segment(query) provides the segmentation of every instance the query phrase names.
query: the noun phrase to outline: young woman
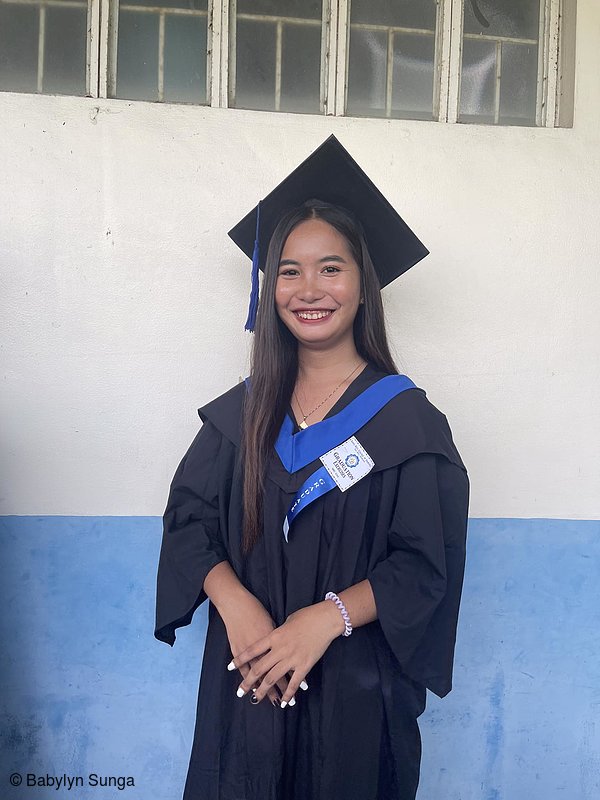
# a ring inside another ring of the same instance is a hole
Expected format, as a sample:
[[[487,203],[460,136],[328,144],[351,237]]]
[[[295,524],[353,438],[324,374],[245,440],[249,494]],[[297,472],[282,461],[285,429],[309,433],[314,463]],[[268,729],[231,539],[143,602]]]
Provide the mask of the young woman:
[[[450,690],[455,633],[463,576],[469,488],[468,478],[444,417],[406,376],[398,375],[386,339],[380,288],[385,281],[382,264],[373,265],[368,247],[380,253],[369,219],[382,219],[376,209],[357,213],[337,203],[308,199],[283,214],[279,198],[264,205],[269,241],[249,379],[199,410],[203,426],[176,471],[166,509],[158,579],[156,637],[173,645],[176,628],[189,623],[196,608],[209,596],[209,621],[200,686],[196,729],[184,797],[191,800],[414,800],[418,784],[421,748],[417,717],[424,711],[426,687],[442,697]],[[306,165],[323,156],[323,147],[299,168],[303,193],[333,195],[323,184],[323,169],[316,170],[318,188],[306,179]],[[328,140],[327,164],[340,154],[355,174],[360,169],[338,142]],[[343,187],[346,201],[387,203],[381,195],[365,200],[363,189],[354,194]],[[335,181],[345,183],[338,164]]]

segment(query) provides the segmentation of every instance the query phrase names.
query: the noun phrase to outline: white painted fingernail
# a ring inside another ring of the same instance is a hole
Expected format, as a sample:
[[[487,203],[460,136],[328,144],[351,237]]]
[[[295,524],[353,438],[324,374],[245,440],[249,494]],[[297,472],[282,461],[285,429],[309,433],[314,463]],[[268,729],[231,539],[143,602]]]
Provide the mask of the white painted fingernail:
[[[281,704],[281,708],[285,708],[287,704],[287,701],[282,701]]]
[[[300,688],[305,691],[308,689],[308,685],[305,680],[302,680],[300,684]]]
[[[237,691],[237,696],[241,698],[242,697],[246,694],[245,693],[244,691],[240,686]]]
[[[291,706],[294,706],[296,702],[294,697],[293,696],[289,702],[290,707]]]
[[[235,669],[235,665],[233,659],[227,666],[227,670],[230,671],[234,670]]]

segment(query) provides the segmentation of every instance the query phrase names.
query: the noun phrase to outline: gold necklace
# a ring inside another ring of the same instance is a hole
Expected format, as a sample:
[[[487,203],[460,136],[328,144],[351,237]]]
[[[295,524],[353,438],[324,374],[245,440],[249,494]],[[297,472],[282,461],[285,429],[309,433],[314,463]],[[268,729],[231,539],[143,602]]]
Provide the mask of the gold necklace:
[[[304,413],[295,390],[293,391],[293,395],[297,403],[298,407],[303,415],[303,418],[298,427],[305,430],[308,426],[306,422],[307,418],[316,412],[325,402],[332,397],[335,393],[358,369],[361,365],[362,362],[358,362],[360,363],[354,368],[350,374],[339,383],[329,395],[307,414]]]

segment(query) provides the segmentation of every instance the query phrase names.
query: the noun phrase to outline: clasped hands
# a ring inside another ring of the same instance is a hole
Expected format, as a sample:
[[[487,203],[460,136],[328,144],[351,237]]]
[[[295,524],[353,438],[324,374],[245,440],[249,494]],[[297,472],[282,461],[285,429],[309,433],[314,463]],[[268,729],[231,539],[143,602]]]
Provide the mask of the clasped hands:
[[[233,620],[225,620],[231,651],[235,655],[227,669],[239,669],[243,677],[238,689],[238,696],[242,697],[251,689],[256,698],[253,702],[260,702],[266,695],[274,704],[283,706],[295,704],[295,694],[298,688],[309,689],[305,679],[310,670],[324,653],[330,644],[344,629],[343,619],[335,605],[329,600],[302,608],[290,614],[281,626],[276,627],[270,615],[258,600],[252,596],[252,601],[240,609]],[[276,685],[283,694],[279,702]]]

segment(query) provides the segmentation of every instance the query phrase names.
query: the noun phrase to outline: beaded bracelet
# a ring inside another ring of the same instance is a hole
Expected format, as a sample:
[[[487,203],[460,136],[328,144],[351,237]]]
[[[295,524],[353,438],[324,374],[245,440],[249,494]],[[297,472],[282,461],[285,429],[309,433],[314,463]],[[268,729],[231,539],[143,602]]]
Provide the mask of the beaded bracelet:
[[[352,632],[352,625],[350,621],[350,618],[344,604],[335,592],[327,592],[324,599],[329,599],[333,601],[336,605],[340,611],[344,620],[345,630],[342,635],[348,637]]]

